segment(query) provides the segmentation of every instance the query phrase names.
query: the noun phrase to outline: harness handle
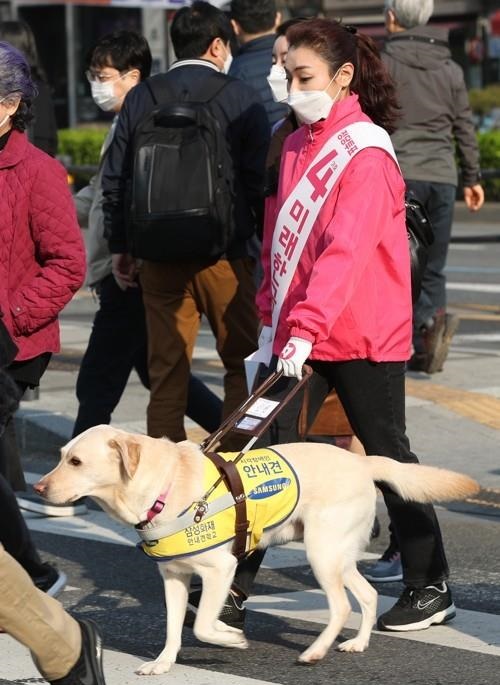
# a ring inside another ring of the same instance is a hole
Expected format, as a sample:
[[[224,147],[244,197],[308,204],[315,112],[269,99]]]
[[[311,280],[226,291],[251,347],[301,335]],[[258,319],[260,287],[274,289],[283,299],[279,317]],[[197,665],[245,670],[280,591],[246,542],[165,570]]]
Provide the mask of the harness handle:
[[[283,376],[283,371],[274,371],[267,377],[261,385],[254,389],[247,399],[224,420],[220,427],[206,438],[200,445],[201,450],[205,453],[213,451],[215,446],[228,432],[233,431],[239,434],[246,435],[251,438],[248,444],[244,447],[233,461],[236,463],[248,450],[265,431],[282,409],[307,382],[312,374],[312,369],[307,363],[303,367],[303,378],[290,387],[284,397],[273,405],[265,415],[258,411],[256,404]],[[251,412],[254,407],[254,413]]]

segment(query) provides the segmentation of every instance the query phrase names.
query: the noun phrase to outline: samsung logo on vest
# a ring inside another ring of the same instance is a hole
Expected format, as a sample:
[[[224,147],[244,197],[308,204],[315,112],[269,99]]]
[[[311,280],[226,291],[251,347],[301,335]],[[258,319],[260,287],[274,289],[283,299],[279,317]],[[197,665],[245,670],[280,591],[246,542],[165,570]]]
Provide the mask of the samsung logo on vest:
[[[255,488],[248,496],[249,499],[255,500],[264,499],[280,492],[290,486],[291,482],[290,478],[280,478],[267,481]]]

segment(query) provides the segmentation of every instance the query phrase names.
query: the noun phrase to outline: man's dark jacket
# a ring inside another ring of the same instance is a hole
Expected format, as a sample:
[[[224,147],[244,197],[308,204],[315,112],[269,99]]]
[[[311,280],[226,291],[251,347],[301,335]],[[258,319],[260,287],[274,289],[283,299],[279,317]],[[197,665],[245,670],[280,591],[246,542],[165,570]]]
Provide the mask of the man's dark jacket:
[[[397,96],[402,108],[402,115],[392,139],[405,179],[412,180],[457,184],[457,173],[455,159],[455,141],[460,161],[463,185],[472,186],[479,181],[479,153],[467,91],[461,67],[452,60],[447,41],[447,32],[437,27],[420,26],[392,34],[386,43],[382,57],[397,86]]]
[[[267,117],[258,95],[252,88],[238,80],[222,74],[207,63],[196,60],[187,60],[168,72],[152,77],[157,84],[168,83],[168,92],[177,100],[194,100],[203,86],[204,92],[213,82],[214,92],[220,87],[221,79],[227,83],[209,104],[211,112],[218,120],[225,135],[234,164],[235,198],[234,216],[236,229],[235,237],[227,251],[228,259],[236,259],[247,255],[246,241],[255,232],[263,214],[263,178],[269,141],[269,129]],[[103,171],[103,181],[105,233],[112,253],[127,253],[126,227],[126,213],[129,202],[127,191],[132,174],[132,145],[134,133],[140,121],[157,106],[146,82],[141,82],[129,92],[121,109],[112,143],[109,148]]]
[[[289,110],[287,106],[274,101],[271,89],[267,81],[272,65],[272,50],[276,38],[275,34],[270,34],[249,41],[241,46],[238,54],[233,61],[229,73],[230,75],[240,79],[251,86],[257,91],[266,110],[271,128],[278,121],[286,116]]]

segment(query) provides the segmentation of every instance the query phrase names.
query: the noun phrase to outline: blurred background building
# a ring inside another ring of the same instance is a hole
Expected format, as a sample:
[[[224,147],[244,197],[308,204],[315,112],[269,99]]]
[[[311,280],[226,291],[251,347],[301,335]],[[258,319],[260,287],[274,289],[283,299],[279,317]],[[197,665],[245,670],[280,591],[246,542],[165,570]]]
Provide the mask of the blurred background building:
[[[58,126],[63,127],[102,121],[105,116],[93,103],[84,74],[86,53],[99,37],[110,31],[125,28],[142,32],[149,41],[153,54],[155,72],[164,70],[173,58],[168,38],[168,24],[176,10],[185,5],[190,4],[190,0],[0,0],[0,20],[21,18],[30,25],[35,35],[41,59],[54,93]],[[463,66],[469,87],[480,88],[500,81],[500,0],[435,0],[435,14],[430,23],[449,28],[453,57]],[[384,40],[383,1],[365,0],[277,0],[284,17],[320,15],[343,20],[356,25],[380,41]],[[212,0],[212,3],[224,8],[228,6],[227,0]]]

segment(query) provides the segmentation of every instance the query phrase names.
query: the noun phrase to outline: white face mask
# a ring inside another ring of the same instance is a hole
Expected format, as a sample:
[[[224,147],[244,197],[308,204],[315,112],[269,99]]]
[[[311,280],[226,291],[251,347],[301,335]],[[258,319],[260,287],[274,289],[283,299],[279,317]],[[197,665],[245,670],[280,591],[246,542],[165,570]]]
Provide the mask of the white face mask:
[[[229,71],[233,60],[233,57],[230,51],[224,46],[226,51],[226,57],[224,61],[223,67],[221,71],[225,74],[228,74]]]
[[[90,81],[92,97],[95,103],[104,111],[112,111],[118,106],[122,98],[115,95],[114,84],[123,78],[124,78],[131,72],[128,72],[111,81],[101,82],[94,80]]]
[[[6,114],[4,118],[0,121],[0,130],[10,118],[10,114]],[[6,96],[0,99],[0,103],[4,102],[7,98],[9,96]]]
[[[288,97],[288,86],[286,72],[283,66],[282,66],[276,64],[271,66],[271,70],[267,78],[267,80],[271,89],[274,101],[280,103],[285,102]]]
[[[303,123],[310,125],[328,117],[333,105],[342,91],[341,86],[333,99],[326,91],[330,85],[336,78],[340,70],[339,69],[324,90],[318,91],[314,90],[308,91],[293,91],[288,94],[288,103],[295,113],[298,119]]]

